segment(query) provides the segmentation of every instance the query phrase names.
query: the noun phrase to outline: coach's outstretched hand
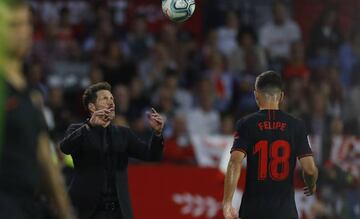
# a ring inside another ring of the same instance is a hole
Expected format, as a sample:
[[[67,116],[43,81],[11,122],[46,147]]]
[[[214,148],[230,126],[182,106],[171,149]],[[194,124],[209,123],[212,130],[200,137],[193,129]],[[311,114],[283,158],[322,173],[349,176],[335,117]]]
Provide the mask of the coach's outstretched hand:
[[[147,113],[149,121],[149,123],[150,127],[154,130],[157,135],[160,135],[162,132],[164,125],[164,119],[158,114],[154,108],[151,108],[151,112],[149,112]]]
[[[236,209],[229,204],[225,204],[223,207],[223,214],[225,219],[239,219],[238,213]]]
[[[91,126],[98,126],[107,127],[111,122],[113,118],[113,117],[112,113],[113,109],[103,109],[95,111],[93,114],[92,114],[90,119],[89,122]]]

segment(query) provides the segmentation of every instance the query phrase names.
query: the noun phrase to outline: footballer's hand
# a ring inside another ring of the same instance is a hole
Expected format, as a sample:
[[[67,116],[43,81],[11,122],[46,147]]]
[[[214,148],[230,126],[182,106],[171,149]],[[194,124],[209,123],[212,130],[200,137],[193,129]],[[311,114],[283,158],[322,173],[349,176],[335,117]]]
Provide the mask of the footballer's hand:
[[[107,109],[103,109],[101,110],[95,111],[92,115],[89,121],[90,125],[93,126],[100,126],[105,127],[109,125],[112,122],[107,119],[108,118],[110,113],[111,113],[111,110]]]
[[[303,188],[304,192],[304,193],[306,196],[310,196],[314,194],[315,194],[316,190],[316,185],[312,186],[314,187],[309,187],[307,186]]]
[[[158,114],[154,108],[153,108],[150,110],[152,111],[147,113],[149,121],[149,123],[150,127],[154,130],[157,135],[160,135],[162,132],[164,125],[164,119]]]
[[[225,204],[223,207],[223,214],[225,219],[239,219],[238,213],[236,209],[230,204]]]

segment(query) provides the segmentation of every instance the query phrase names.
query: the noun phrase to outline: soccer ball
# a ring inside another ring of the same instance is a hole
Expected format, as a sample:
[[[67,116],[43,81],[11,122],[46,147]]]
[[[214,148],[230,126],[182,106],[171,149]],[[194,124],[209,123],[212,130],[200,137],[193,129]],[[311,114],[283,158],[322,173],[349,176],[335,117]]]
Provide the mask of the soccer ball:
[[[182,22],[190,18],[194,12],[195,10],[195,0],[162,0],[162,9],[165,15],[171,20],[177,22]]]

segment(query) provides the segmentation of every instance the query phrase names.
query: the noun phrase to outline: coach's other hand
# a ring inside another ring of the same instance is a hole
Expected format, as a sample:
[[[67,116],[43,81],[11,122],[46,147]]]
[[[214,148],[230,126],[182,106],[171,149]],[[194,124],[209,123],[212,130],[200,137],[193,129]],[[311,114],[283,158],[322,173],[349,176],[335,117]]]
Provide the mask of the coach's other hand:
[[[149,112],[147,113],[149,121],[149,124],[151,128],[155,131],[155,134],[160,135],[162,132],[164,125],[164,119],[158,114],[154,108],[151,108],[151,112]]]
[[[225,219],[239,219],[238,213],[236,209],[230,204],[225,204],[223,207],[223,214]]]

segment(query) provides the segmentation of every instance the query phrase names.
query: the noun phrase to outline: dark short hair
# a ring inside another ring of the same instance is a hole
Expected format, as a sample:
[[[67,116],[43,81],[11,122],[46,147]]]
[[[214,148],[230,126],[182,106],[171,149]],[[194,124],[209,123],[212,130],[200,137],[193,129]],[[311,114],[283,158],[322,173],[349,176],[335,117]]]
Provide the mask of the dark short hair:
[[[107,90],[111,92],[111,86],[109,83],[105,82],[100,82],[89,86],[84,92],[82,98],[82,102],[84,107],[88,112],[88,104],[91,103],[95,103],[95,102],[97,98],[97,92],[101,90]]]
[[[283,91],[283,84],[282,79],[280,75],[274,71],[266,71],[257,76],[255,84],[255,89],[260,91],[263,92],[267,92],[277,90]]]

